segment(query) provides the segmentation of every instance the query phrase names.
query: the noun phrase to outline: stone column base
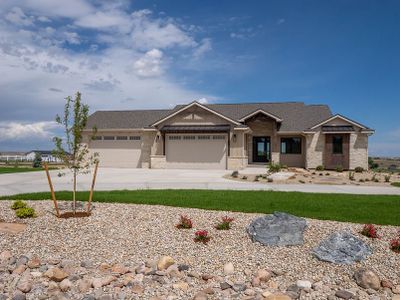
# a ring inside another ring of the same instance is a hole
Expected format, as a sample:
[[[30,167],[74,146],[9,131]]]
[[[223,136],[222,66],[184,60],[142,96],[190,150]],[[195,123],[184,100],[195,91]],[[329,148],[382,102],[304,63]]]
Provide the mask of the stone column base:
[[[164,155],[151,155],[150,158],[150,168],[157,169],[165,169],[166,167],[166,156]]]
[[[230,170],[240,170],[246,168],[248,163],[248,156],[238,156],[234,157],[230,156],[227,161],[227,169]]]

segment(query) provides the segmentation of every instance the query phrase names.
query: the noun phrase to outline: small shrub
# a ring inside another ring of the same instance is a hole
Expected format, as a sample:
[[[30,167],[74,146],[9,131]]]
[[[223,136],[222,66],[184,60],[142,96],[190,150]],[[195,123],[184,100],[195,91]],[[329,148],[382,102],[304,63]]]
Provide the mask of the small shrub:
[[[357,173],[363,173],[364,172],[364,168],[362,167],[357,167],[353,170]]]
[[[243,180],[247,180],[248,177],[246,176],[242,176],[242,177]]]
[[[369,182],[370,180],[371,179],[367,178],[366,177],[365,182]]]
[[[343,166],[339,165],[337,165],[335,169],[335,171],[340,173],[343,172]]]
[[[196,242],[200,242],[204,244],[207,244],[211,238],[208,236],[208,232],[205,230],[199,230],[195,232],[195,236],[194,241]]]
[[[365,224],[363,228],[360,233],[365,236],[371,238],[378,238],[377,230],[375,226],[372,224]]]
[[[30,207],[23,207],[25,208],[20,208],[16,210],[16,216],[19,218],[29,218],[36,217],[36,214],[34,209]]]
[[[303,180],[299,180],[300,183],[304,184],[307,183]]]
[[[319,176],[323,176],[324,174],[323,173],[319,173]]]
[[[316,167],[316,171],[324,171],[324,169],[325,169],[323,165],[319,165]]]
[[[360,180],[359,178],[359,182],[365,182],[365,180],[361,178]]]
[[[268,166],[269,167],[269,171],[272,173],[276,173],[281,171],[282,167],[282,165],[278,163],[271,162]]]
[[[231,177],[236,178],[238,178],[239,174],[240,173],[236,170],[232,172]]]
[[[41,153],[35,153],[35,155],[32,165],[33,168],[41,168],[42,166],[42,158],[40,154]]]
[[[272,183],[273,182],[273,178],[269,177],[267,178],[267,182]]]
[[[193,227],[193,224],[191,219],[186,216],[182,215],[180,217],[180,221],[176,226],[176,228],[181,229],[189,229]]]
[[[329,176],[330,176],[330,173],[329,172],[324,175]]]
[[[316,175],[316,172],[312,172],[312,175]]]
[[[27,203],[21,200],[18,200],[14,201],[14,202],[11,207],[14,211],[15,210],[22,208],[26,208],[27,207]]]
[[[391,176],[392,175],[388,174],[384,176],[385,182],[388,183],[390,182]]]
[[[234,218],[231,218],[227,216],[225,216],[221,218],[223,220],[214,227],[218,230],[229,230],[232,222],[234,221]]]
[[[392,250],[397,253],[400,253],[400,231],[399,229],[397,236],[396,238],[395,236],[395,238],[391,240],[390,245],[391,250]]]
[[[349,172],[348,177],[349,175],[349,180],[352,181],[356,180],[355,179],[355,175],[354,172]]]

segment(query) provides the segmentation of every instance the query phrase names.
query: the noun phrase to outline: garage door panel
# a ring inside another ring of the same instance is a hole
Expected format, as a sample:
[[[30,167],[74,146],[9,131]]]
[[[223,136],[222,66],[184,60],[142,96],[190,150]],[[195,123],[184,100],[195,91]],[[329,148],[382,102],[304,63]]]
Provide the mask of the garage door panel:
[[[166,159],[168,168],[190,168],[205,169],[209,168],[214,169],[226,169],[226,160],[227,144],[226,139],[221,139],[220,135],[218,139],[214,139],[212,134],[209,139],[199,139],[199,135],[193,135],[194,139],[185,139],[183,134],[180,139],[177,139],[178,135],[167,135],[166,138]]]
[[[92,152],[96,152],[99,154],[100,166],[105,167],[111,167],[140,168],[142,159],[141,142],[139,141],[122,141],[112,140],[110,141],[103,140],[99,141],[92,141],[90,148]]]

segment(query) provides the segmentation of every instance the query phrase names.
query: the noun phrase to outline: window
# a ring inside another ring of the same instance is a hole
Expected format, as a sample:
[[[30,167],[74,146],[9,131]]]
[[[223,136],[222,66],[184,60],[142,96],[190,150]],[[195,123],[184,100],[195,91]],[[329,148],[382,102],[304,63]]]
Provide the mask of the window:
[[[293,138],[281,138],[281,153],[284,154],[301,154],[301,141],[302,141],[300,137],[297,137]]]
[[[173,136],[168,136],[168,139],[171,140],[181,140],[181,136],[177,136],[171,135]]]
[[[126,136],[117,136],[116,139],[119,140],[128,140],[128,137]]]
[[[208,135],[199,135],[198,138],[200,140],[210,140],[210,136]]]
[[[343,154],[343,136],[334,136],[336,135],[332,136],[332,144],[333,154]]]
[[[213,140],[221,140],[225,139],[225,136],[223,135],[214,135],[213,138]]]
[[[196,138],[196,136],[192,136],[188,135],[187,136],[183,136],[183,139],[186,140],[195,140]]]
[[[93,135],[92,140],[102,140],[102,136],[94,136]]]
[[[132,140],[138,140],[136,141],[141,140],[141,137],[139,136],[130,136],[129,139]]]
[[[103,136],[103,140],[113,140],[116,138],[113,136]]]

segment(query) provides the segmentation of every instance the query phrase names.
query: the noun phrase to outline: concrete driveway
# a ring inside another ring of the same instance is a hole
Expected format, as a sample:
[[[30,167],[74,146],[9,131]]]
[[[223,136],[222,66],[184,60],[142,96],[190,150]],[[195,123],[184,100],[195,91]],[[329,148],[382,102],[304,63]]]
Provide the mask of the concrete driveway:
[[[230,172],[225,170],[179,170],[143,169],[99,168],[95,190],[138,189],[197,189],[242,190],[265,190],[331,193],[374,194],[385,194],[400,195],[400,188],[390,187],[367,187],[344,185],[337,186],[333,185],[283,184],[268,184],[256,182],[248,183],[234,181],[222,178],[222,176]],[[49,191],[46,175],[44,171],[42,172],[36,172],[5,174],[0,174],[0,196],[32,192]],[[52,180],[56,190],[71,190],[72,184],[72,178],[69,173],[62,177],[57,177],[58,171],[51,171]],[[87,174],[78,176],[78,190],[88,190],[91,184],[92,174]]]

